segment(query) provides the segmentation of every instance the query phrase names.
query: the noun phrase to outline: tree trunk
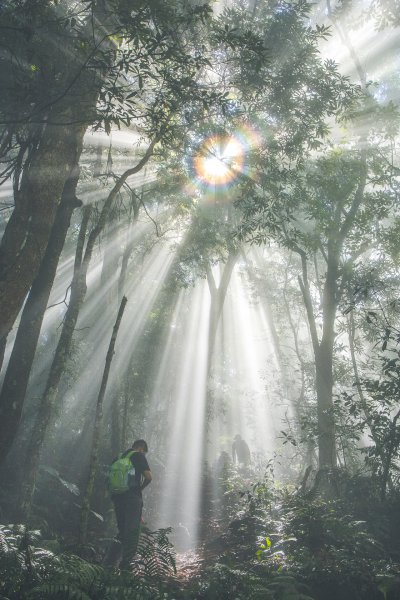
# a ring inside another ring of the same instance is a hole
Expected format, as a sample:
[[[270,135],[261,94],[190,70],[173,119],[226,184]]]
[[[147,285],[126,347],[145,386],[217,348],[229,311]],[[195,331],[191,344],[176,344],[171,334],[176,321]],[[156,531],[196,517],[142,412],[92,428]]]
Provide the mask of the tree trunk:
[[[105,76],[113,58],[112,43],[104,37],[104,33],[116,19],[105,6],[104,2],[94,2],[92,17],[88,19],[81,32],[82,38],[88,40],[85,57],[84,43],[82,43],[82,55],[77,53],[75,36],[65,39],[65,54],[67,58],[62,76],[65,82],[65,92],[51,105],[48,114],[42,116],[47,122],[31,159],[23,168],[20,188],[15,196],[15,208],[8,223],[0,244],[0,349],[4,343],[22,307],[27,294],[35,278],[46,249],[65,183],[76,162],[77,148],[81,147],[86,129],[95,120],[97,101]],[[110,49],[101,69],[87,68],[87,61],[95,49]]]
[[[82,277],[81,266],[81,261],[83,246],[91,210],[90,206],[84,208],[83,216],[77,246],[74,271],[68,308],[66,312],[60,337],[49,373],[45,391],[40,404],[27,455],[26,464],[26,475],[22,497],[22,513],[29,516],[39,462],[40,452],[53,411],[53,407],[58,393],[58,387],[69,353],[73,334],[79,313],[80,307],[86,291],[86,280]]]
[[[302,265],[302,277],[298,278],[307,314],[310,330],[314,355],[316,374],[317,408],[318,428],[318,445],[319,469],[335,468],[337,459],[336,450],[332,392],[333,388],[333,364],[334,328],[338,297],[338,287],[337,283],[338,271],[338,250],[331,248],[328,254],[328,261],[326,277],[323,293],[323,328],[321,342],[319,342],[308,279],[307,258],[306,253],[297,247],[295,251],[300,254]]]
[[[299,394],[297,399],[295,399],[294,403],[297,419],[297,423],[300,423],[301,408],[304,408],[305,402],[305,380],[306,362],[304,356],[300,348],[297,329],[294,322],[286,294],[287,284],[287,271],[286,269],[285,280],[285,284],[283,290],[283,301],[289,327],[292,333],[295,353],[297,358],[301,375],[300,376],[301,385]],[[305,462],[308,470],[316,461],[315,447],[311,438],[307,443],[307,452],[305,458]]]
[[[328,242],[327,270],[322,300],[323,320],[322,336],[318,351],[315,357],[318,425],[319,468],[331,468],[336,467],[337,461],[335,434],[335,424],[333,400],[333,353],[335,337],[334,329],[338,300],[338,268],[339,262],[337,249]]]
[[[229,285],[233,270],[238,258],[238,252],[228,254],[228,259],[224,267],[220,283],[217,289],[214,278],[210,267],[208,268],[207,277],[211,298],[208,344],[207,375],[209,376],[211,372],[212,359],[214,354],[217,331],[223,308],[226,295]]]
[[[87,540],[88,519],[90,510],[90,504],[95,478],[97,468],[100,443],[100,437],[103,413],[103,404],[109,373],[114,352],[115,343],[120,325],[127,301],[127,297],[123,297],[120,306],[115,324],[113,330],[106,358],[105,366],[97,402],[93,436],[88,475],[85,493],[82,503],[81,521],[80,530],[80,543],[85,544]]]
[[[7,342],[7,338],[8,334],[0,338],[0,373],[1,371],[4,359]]]
[[[5,230],[0,247],[0,345],[5,341],[21,309],[27,294],[35,278],[46,250],[57,211],[65,184],[77,161],[77,148],[81,147],[87,124],[80,123],[79,125],[47,126],[30,164],[24,171],[18,196],[18,201]],[[79,103],[72,109],[49,116],[69,123],[80,119],[77,113]]]
[[[106,225],[105,234],[103,238],[104,248],[104,252],[100,280],[100,289],[105,290],[104,299],[104,309],[108,316],[112,311],[116,296],[114,288],[116,281],[116,266],[119,261],[120,251],[115,249],[113,245],[114,238],[114,230],[113,223],[111,222]]]
[[[120,385],[117,385],[117,394],[114,394],[114,398],[111,407],[110,423],[111,429],[110,443],[111,451],[111,456],[114,457],[118,455],[122,450],[122,445],[121,441],[122,437],[121,408],[121,404],[122,400],[120,393]]]
[[[7,368],[0,396],[0,463],[6,458],[17,432],[20,420],[29,378],[43,320],[54,279],[61,252],[64,246],[65,240],[73,210],[82,204],[75,196],[79,175],[79,168],[77,163],[65,185],[61,203],[59,207],[45,254],[23,310],[13,348]],[[81,146],[77,152],[76,160],[80,159]]]
[[[320,350],[316,358],[315,356],[316,376],[317,407],[318,423],[318,434],[319,468],[332,468],[336,466],[335,420],[334,422],[332,392],[333,387],[332,368],[332,359],[331,342],[333,342],[333,338],[326,341],[326,346]]]

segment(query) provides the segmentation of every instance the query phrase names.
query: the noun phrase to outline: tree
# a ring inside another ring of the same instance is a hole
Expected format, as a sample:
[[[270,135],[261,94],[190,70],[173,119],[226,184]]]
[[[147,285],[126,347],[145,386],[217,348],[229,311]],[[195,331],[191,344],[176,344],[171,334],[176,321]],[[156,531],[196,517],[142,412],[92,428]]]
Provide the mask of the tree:
[[[340,74],[333,60],[322,60],[318,54],[317,44],[330,34],[325,26],[306,27],[305,20],[310,14],[311,4],[300,1],[295,3],[279,2],[254,6],[252,13],[244,10],[228,10],[225,14],[226,26],[246,27],[251,21],[253,33],[262,31],[269,53],[269,59],[244,70],[244,63],[239,60],[234,63],[233,77],[237,85],[239,95],[253,121],[268,131],[258,148],[250,154],[248,161],[255,175],[241,177],[241,195],[235,205],[244,213],[237,231],[240,239],[263,244],[271,235],[299,254],[303,265],[302,281],[304,297],[311,326],[314,318],[308,280],[307,247],[302,246],[303,238],[295,233],[297,224],[293,220],[294,216],[301,221],[307,220],[307,202],[311,172],[307,176],[306,156],[320,148],[329,131],[327,119],[340,119],[343,114],[354,109],[361,90]],[[332,381],[331,362],[334,337],[334,325],[337,305],[335,297],[340,256],[344,238],[361,201],[366,183],[366,170],[361,156],[358,173],[350,174],[357,178],[358,193],[351,183],[349,190],[343,190],[346,198],[354,192],[355,202],[345,225],[340,210],[331,216],[328,230],[332,226],[338,238],[330,238],[324,251],[329,267],[325,281],[324,316],[325,330],[320,343],[314,326],[312,334],[317,370],[317,386],[319,397],[320,443],[320,466],[335,464],[333,417],[330,412]],[[325,187],[320,180],[320,189]],[[336,203],[331,197],[330,204]],[[315,207],[320,206],[315,199]]]
[[[156,2],[149,6],[138,8],[139,17],[135,14],[123,14],[117,28],[119,38],[116,44],[114,30],[101,39],[100,47],[95,45],[96,54],[92,59],[103,65],[101,52],[114,61],[101,81],[102,87],[98,91],[99,103],[96,107],[96,121],[91,124],[98,128],[102,122],[108,132],[112,123],[129,125],[135,121],[144,133],[153,137],[143,160],[122,174],[114,174],[115,185],[102,212],[102,216],[85,254],[88,258],[84,263],[86,271],[89,264],[94,242],[104,225],[116,196],[129,178],[146,164],[158,142],[173,146],[178,132],[188,126],[189,120],[187,116],[182,121],[180,114],[189,99],[197,119],[209,109],[210,104],[220,99],[220,94],[206,89],[197,79],[198,73],[207,60],[199,55],[196,37],[196,26],[206,18],[209,12],[207,6],[182,7],[179,2],[172,9]],[[31,338],[30,360],[24,360],[26,368],[16,390],[15,385],[15,364],[21,363],[21,346],[17,344],[5,385],[4,392],[0,399],[2,419],[7,435],[3,438],[2,457],[6,455],[14,437],[21,413],[30,367],[43,314],[55,271],[45,264],[42,268],[46,275],[46,291],[42,292],[41,313],[35,320],[36,333]],[[104,7],[90,4],[82,16],[84,27],[89,27],[89,16],[100,10],[104,22],[114,22],[114,18]],[[3,237],[6,249],[8,236],[15,244],[16,237],[11,221],[22,222],[15,210]],[[17,284],[25,289],[30,284],[34,266],[30,263],[29,278],[19,277]],[[58,256],[63,246],[58,222],[54,226],[54,236],[58,237]],[[76,140],[75,173],[81,151],[82,141]],[[31,300],[38,295],[36,287],[43,284],[44,276],[41,272]],[[175,15],[175,25],[172,30],[170,22],[171,10]],[[89,122],[79,123],[82,136]],[[45,246],[38,242],[38,252],[41,256]],[[73,100],[69,89],[65,96],[72,104]],[[57,257],[51,253],[52,264],[56,267]],[[183,34],[178,40],[176,36],[176,26]],[[12,286],[5,280],[5,289],[11,290]],[[68,356],[68,343],[62,354]],[[16,307],[14,295],[13,305],[14,315]],[[57,377],[61,378],[61,365]],[[65,128],[69,130],[70,123],[66,123]],[[140,59],[139,67],[136,60],[139,55]],[[67,229],[63,229],[64,240]],[[14,393],[10,395],[10,384]],[[158,31],[153,31],[156,23]],[[54,246],[49,251],[54,252]]]
[[[373,222],[390,214],[394,193],[392,186],[392,168],[382,150],[370,147],[359,150],[349,151],[339,149],[329,152],[310,162],[293,187],[287,188],[281,198],[285,202],[279,224],[275,219],[273,232],[281,243],[299,255],[301,266],[299,281],[310,329],[316,369],[316,385],[318,404],[318,419],[319,457],[320,467],[331,467],[336,465],[335,429],[332,392],[333,388],[333,357],[335,342],[335,323],[340,300],[356,263],[373,246],[374,240]],[[270,225],[259,208],[251,209],[248,214],[252,219],[248,232],[254,234],[258,228],[262,238]],[[310,278],[310,263],[316,253],[319,262],[323,267],[320,275],[321,295],[319,300]],[[319,317],[319,302],[323,313]]]
[[[110,369],[119,328],[127,301],[125,295],[122,299],[115,324],[113,330],[106,358],[105,366],[96,405],[96,411],[93,436],[91,447],[89,470],[84,498],[82,504],[81,524],[80,531],[80,539],[81,543],[86,543],[87,539],[87,533],[90,504],[97,468],[101,435],[101,430],[103,414],[103,403]]]
[[[6,455],[13,441],[20,419],[29,379],[45,312],[56,273],[60,255],[64,246],[73,211],[82,204],[75,196],[75,191],[78,179],[79,170],[73,179],[68,179],[65,185],[60,205],[58,209],[44,256],[22,312],[21,318],[0,392],[0,427],[1,435],[0,454]]]
[[[46,0],[34,2],[7,3],[3,18],[5,57],[1,62],[1,75],[13,93],[11,100],[1,105],[3,130],[2,153],[7,164],[6,175],[13,178],[15,206],[5,229],[0,248],[0,339],[4,351],[6,338],[20,310],[44,255],[65,182],[78,161],[84,133],[88,127],[104,127],[108,133],[112,124],[138,127],[144,136],[153,137],[162,130],[166,138],[178,107],[189,101],[207,106],[211,95],[195,79],[205,60],[198,50],[196,27],[209,16],[210,8],[205,4],[200,6],[179,2],[167,6],[158,0],[149,3],[141,2],[131,11],[124,2],[112,0],[106,4],[100,0],[87,2],[79,12],[71,12],[68,2],[58,3],[56,9]],[[21,99],[20,81],[26,81],[27,87]],[[49,51],[48,39],[57,50],[56,56]]]
[[[54,358],[51,365],[32,436],[29,449],[27,463],[27,476],[24,488],[26,493],[22,503],[25,509],[30,505],[35,483],[41,449],[53,411],[58,394],[59,386],[70,351],[74,332],[81,307],[84,301],[87,289],[87,275],[94,248],[99,235],[103,229],[118,192],[128,177],[140,171],[150,158],[159,139],[155,138],[150,144],[141,160],[133,167],[127,170],[118,180],[108,195],[95,225],[91,230],[85,247],[84,247],[87,224],[91,206],[86,207],[82,222],[81,231],[82,235],[77,246],[73,279],[71,285],[71,295]],[[10,434],[7,438],[8,444],[3,447],[3,457],[5,457],[10,447]],[[13,432],[15,437],[15,426]]]
[[[176,268],[176,275],[181,285],[187,286],[195,283],[198,278],[206,279],[208,284],[211,299],[208,341],[207,375],[210,376],[218,327],[222,314],[224,303],[232,273],[239,255],[240,248],[233,236],[237,216],[233,207],[222,200],[220,205],[216,199],[215,204],[199,205],[195,207],[186,241],[179,252],[179,261]],[[220,282],[216,283],[213,267],[220,265]]]

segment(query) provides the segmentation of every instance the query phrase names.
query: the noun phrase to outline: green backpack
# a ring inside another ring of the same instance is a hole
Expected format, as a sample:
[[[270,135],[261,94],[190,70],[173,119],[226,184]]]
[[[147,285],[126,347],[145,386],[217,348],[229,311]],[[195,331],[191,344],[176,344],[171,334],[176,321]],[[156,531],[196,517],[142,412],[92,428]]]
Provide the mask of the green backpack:
[[[121,454],[119,458],[112,463],[109,473],[109,490],[111,494],[121,494],[126,492],[136,486],[135,468],[130,460],[132,455],[135,451],[130,451],[130,452]]]

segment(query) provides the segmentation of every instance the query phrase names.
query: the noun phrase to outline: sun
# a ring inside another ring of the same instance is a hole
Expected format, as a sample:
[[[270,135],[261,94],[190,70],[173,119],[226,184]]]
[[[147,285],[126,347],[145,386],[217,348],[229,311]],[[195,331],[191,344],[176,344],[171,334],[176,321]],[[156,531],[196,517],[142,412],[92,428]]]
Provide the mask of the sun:
[[[215,156],[216,157],[205,158],[203,162],[203,169],[205,174],[209,177],[222,178],[226,176],[229,170],[228,165],[224,162],[223,157]]]
[[[193,161],[194,167],[197,175],[205,184],[217,186],[225,185],[236,179],[243,169],[244,161],[244,150],[239,140],[232,136],[212,136],[203,141],[196,154]]]

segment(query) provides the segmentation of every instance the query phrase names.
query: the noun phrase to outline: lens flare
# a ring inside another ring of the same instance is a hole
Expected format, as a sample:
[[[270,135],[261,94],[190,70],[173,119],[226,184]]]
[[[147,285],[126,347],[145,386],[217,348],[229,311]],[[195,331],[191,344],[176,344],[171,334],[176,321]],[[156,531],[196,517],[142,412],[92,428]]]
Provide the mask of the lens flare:
[[[203,141],[194,157],[193,162],[194,167],[197,177],[204,183],[209,185],[220,186],[227,185],[237,178],[239,174],[243,172],[244,164],[245,151],[243,146],[237,138],[232,136],[212,136]]]

